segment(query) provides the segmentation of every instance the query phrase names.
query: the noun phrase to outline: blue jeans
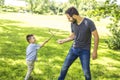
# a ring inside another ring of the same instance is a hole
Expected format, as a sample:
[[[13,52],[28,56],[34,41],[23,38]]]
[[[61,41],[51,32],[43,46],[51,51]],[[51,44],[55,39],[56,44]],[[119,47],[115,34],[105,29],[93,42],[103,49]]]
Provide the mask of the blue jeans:
[[[78,56],[81,62],[83,73],[84,71],[85,80],[91,80],[90,66],[90,50],[80,49],[82,48],[76,48],[72,47],[69,52],[66,58],[62,67],[60,75],[58,79],[59,80],[64,80],[65,77],[69,68],[73,62],[77,59]]]

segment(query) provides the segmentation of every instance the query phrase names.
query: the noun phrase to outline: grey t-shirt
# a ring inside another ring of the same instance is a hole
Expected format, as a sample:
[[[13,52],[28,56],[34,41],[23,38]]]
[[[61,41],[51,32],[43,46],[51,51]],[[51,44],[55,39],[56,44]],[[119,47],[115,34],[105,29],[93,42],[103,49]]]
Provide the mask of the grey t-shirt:
[[[40,45],[36,44],[30,44],[27,46],[26,53],[26,60],[29,61],[35,61],[37,57],[37,51],[40,47]]]
[[[87,18],[83,18],[85,19],[80,23],[82,24],[78,25],[75,23],[71,23],[71,29],[72,31],[75,35],[73,46],[74,47],[78,47],[83,49],[90,50],[91,42],[91,32],[95,30],[96,30],[96,29],[95,25],[93,21]]]

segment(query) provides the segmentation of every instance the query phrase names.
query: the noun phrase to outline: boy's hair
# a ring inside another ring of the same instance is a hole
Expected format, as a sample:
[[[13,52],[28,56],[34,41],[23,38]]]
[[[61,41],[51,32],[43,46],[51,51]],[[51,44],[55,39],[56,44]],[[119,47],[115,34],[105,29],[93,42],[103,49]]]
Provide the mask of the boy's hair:
[[[35,36],[32,34],[28,34],[26,37],[26,39],[29,43],[29,39],[30,40],[32,36]]]
[[[79,15],[79,13],[75,7],[72,7],[68,8],[65,12],[65,14],[69,14],[71,18],[75,13],[75,15]]]

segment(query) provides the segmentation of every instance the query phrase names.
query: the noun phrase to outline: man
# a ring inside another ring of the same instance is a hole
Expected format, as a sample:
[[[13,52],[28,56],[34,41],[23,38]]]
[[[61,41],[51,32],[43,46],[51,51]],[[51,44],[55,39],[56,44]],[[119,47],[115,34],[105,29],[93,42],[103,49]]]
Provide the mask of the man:
[[[93,50],[92,57],[93,60],[97,58],[97,53],[99,38],[96,28],[94,24],[94,22],[87,18],[81,17],[76,9],[77,8],[71,7],[67,9],[65,13],[68,19],[71,23],[71,33],[69,37],[67,38],[58,40],[58,43],[61,44],[65,43],[66,42],[74,40],[74,41],[71,48],[70,49],[68,54],[66,58],[62,67],[60,75],[58,79],[59,80],[64,80],[68,70],[71,65],[77,58],[78,56],[79,58],[80,59],[83,71],[84,72],[85,80],[91,80],[90,64],[90,54],[91,38],[93,34],[94,38],[94,46]]]

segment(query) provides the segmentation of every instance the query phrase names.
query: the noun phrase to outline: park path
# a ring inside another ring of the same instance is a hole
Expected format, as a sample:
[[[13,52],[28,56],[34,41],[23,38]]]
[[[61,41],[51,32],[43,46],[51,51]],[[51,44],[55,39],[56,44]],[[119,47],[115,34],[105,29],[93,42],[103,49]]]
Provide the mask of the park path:
[[[29,27],[35,26],[33,27],[46,27],[51,28],[58,29],[66,31],[70,31],[70,24],[67,19],[66,16],[51,15],[41,15],[31,14],[23,13],[25,14],[21,13],[9,13],[5,14],[0,14],[0,19],[6,19],[19,21],[24,22],[23,25],[24,26],[28,26],[26,27],[30,26]]]
[[[0,14],[0,19],[6,19],[19,21],[23,22],[21,26],[32,27],[46,27],[51,28],[58,29],[66,31],[71,31],[70,28],[70,21],[69,23],[65,15],[64,16],[56,15],[39,15],[35,14],[21,13],[8,13],[2,14],[4,13]],[[108,35],[109,33],[108,29],[106,29],[107,24],[108,26],[109,21],[105,19],[101,19],[100,21],[95,21],[96,27],[97,25],[98,33],[101,35]]]

